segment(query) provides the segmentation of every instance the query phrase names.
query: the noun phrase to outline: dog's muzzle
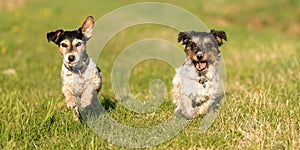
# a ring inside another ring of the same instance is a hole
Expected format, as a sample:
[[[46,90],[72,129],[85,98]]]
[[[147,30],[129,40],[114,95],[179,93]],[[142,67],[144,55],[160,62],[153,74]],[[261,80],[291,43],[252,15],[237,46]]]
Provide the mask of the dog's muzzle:
[[[205,70],[207,67],[207,60],[205,59],[203,54],[201,53],[200,52],[197,56],[197,60],[199,61],[195,61],[195,65],[198,70],[201,71]]]
[[[64,56],[64,63],[69,66],[72,67],[70,66],[75,66],[77,63],[77,56],[74,54],[71,54]]]
[[[68,58],[69,62],[73,62],[75,60],[75,56],[73,55],[69,55]]]

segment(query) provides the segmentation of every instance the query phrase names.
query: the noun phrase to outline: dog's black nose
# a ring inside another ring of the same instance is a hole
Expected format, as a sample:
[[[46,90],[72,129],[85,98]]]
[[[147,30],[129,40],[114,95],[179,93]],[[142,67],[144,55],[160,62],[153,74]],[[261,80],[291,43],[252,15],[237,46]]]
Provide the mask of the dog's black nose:
[[[203,58],[203,56],[201,55],[197,55],[197,59],[200,60],[204,59]]]
[[[73,55],[72,55],[68,56],[68,58],[69,62],[73,62],[75,60],[75,56]]]

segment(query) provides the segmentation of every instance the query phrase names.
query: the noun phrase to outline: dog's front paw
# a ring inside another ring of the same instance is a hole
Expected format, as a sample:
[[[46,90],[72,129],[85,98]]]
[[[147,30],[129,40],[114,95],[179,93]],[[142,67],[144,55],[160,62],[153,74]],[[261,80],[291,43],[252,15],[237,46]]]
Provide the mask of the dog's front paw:
[[[176,115],[180,115],[187,119],[188,120],[195,118],[193,117],[195,116],[191,113],[185,112],[181,109],[177,108],[174,110],[174,114]]]
[[[204,115],[207,111],[209,107],[210,106],[203,105],[205,106],[198,106],[196,109],[195,117],[196,116],[201,115]]]
[[[77,106],[76,102],[76,98],[75,97],[71,97],[66,99],[66,104],[68,108],[75,108]]]
[[[182,114],[182,110],[178,108],[177,107],[174,111],[174,114],[178,115]]]

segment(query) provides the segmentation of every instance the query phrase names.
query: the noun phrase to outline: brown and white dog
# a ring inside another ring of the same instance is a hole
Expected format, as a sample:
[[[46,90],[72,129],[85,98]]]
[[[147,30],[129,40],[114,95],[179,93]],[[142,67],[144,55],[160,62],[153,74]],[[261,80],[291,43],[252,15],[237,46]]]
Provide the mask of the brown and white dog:
[[[78,30],[69,31],[65,31],[62,29],[47,33],[48,42],[52,41],[53,42],[58,45],[60,54],[63,56],[63,61],[61,73],[62,88],[62,92],[66,100],[66,104],[68,108],[74,108],[77,113],[77,118],[82,117],[79,111],[79,108],[85,108],[88,106],[98,106],[99,102],[97,95],[101,88],[102,84],[102,78],[100,69],[96,65],[93,60],[89,57],[86,51],[86,42],[92,37],[94,26],[94,19],[92,16],[88,16],[82,25]],[[77,99],[81,100],[77,104]]]
[[[222,31],[211,30],[211,32],[197,32],[193,31],[187,32],[180,32],[178,36],[178,42],[182,42],[185,47],[186,58],[184,64],[177,68],[176,69],[176,74],[173,80],[173,102],[177,106],[174,112],[176,114],[180,114],[188,119],[195,118],[201,114],[205,114],[212,105],[217,102],[220,97],[220,79],[217,67],[219,63],[221,56],[219,46],[223,45],[222,44],[222,39],[227,40],[226,33]]]

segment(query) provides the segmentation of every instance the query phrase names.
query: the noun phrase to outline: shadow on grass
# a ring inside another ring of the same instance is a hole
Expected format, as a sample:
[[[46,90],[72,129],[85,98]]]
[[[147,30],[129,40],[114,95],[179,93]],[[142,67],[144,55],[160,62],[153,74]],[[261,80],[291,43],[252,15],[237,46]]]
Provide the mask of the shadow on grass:
[[[101,101],[100,99],[102,106],[103,106],[105,110],[109,112],[111,110],[115,109],[116,105],[116,102],[117,100],[109,96],[103,95],[101,97]]]

